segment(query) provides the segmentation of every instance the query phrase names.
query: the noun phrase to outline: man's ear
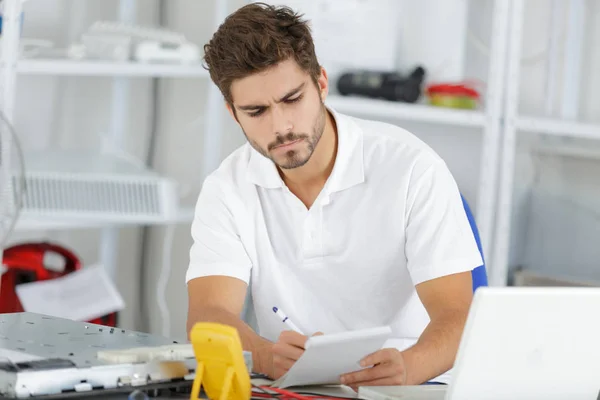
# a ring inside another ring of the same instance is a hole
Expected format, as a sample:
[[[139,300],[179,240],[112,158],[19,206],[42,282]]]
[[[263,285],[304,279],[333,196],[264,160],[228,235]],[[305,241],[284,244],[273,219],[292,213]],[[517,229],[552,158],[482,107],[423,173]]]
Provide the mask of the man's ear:
[[[237,119],[237,115],[235,109],[233,105],[226,101],[225,100],[225,104],[228,111],[232,118],[238,123],[240,122]]]
[[[321,98],[322,101],[324,102],[328,94],[329,90],[329,82],[327,72],[324,67],[321,67],[321,74],[318,79],[317,84]]]

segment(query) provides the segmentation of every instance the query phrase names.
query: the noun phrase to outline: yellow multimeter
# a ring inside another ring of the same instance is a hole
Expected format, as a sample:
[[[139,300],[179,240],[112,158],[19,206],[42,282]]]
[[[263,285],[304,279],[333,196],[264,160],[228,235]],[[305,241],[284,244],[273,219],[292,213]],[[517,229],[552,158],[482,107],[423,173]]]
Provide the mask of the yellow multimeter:
[[[190,399],[197,400],[202,386],[209,399],[220,400],[249,400],[251,396],[251,387],[250,376],[244,360],[243,351],[238,331],[234,327],[217,323],[203,322],[194,325],[189,335],[197,363],[195,376]]]

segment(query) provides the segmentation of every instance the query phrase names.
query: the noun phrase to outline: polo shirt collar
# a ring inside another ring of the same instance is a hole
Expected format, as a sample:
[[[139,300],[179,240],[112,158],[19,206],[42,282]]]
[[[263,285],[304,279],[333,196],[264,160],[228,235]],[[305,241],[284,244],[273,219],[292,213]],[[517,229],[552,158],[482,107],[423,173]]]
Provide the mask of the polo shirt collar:
[[[338,138],[338,146],[336,158],[333,170],[325,186],[326,192],[331,193],[343,190],[364,182],[364,167],[363,134],[359,127],[347,116],[343,115],[328,107],[336,123]],[[248,162],[247,179],[260,187],[271,189],[283,187],[284,183],[274,163],[269,159],[263,156],[250,146],[250,157]]]
[[[283,187],[284,183],[280,176],[275,164],[269,159],[265,157],[254,149],[249,143],[248,145],[250,148],[250,157],[248,163],[248,167],[246,172],[247,178],[249,181],[259,186],[267,189],[271,189]]]

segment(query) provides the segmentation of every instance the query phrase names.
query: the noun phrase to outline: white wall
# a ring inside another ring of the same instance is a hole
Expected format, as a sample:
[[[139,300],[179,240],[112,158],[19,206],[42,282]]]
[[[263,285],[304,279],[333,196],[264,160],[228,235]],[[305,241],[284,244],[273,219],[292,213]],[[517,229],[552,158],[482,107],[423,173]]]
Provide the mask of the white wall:
[[[589,217],[599,213],[598,161],[547,160],[536,164],[528,153],[532,137],[521,138],[515,209],[516,230],[513,239],[512,264],[527,264],[537,269],[569,267],[579,268],[587,274],[598,274],[597,254],[598,220]],[[27,148],[43,147],[57,143],[71,147],[97,146],[99,133],[108,130],[111,95],[111,80],[102,78],[21,77],[19,81],[16,126]],[[207,81],[200,79],[161,80],[159,87],[158,141],[154,167],[162,173],[177,179],[189,189],[182,203],[193,206],[202,184],[203,126]],[[162,261],[165,228],[150,228],[150,242],[144,274],[140,274],[140,229],[132,228],[121,231],[118,286],[129,305],[122,315],[122,326],[159,332],[161,322],[154,293]],[[82,0],[33,0],[27,3],[24,36],[51,38],[63,46],[96,19],[116,17],[117,0],[87,0],[84,8]],[[476,130],[429,126],[425,124],[402,124],[432,145],[447,161],[467,199],[475,206],[478,175],[480,133]],[[184,278],[191,241],[188,223],[176,227],[171,263],[172,271],[168,286],[168,302],[171,313],[171,331],[174,336],[184,336],[187,307],[187,296]],[[216,0],[169,0],[165,17],[168,26],[184,33],[193,41],[203,44],[209,39],[215,27],[213,17]],[[582,92],[582,117],[600,122],[600,77],[593,72],[600,68],[600,22],[597,2],[590,1],[588,31],[591,37],[586,43],[586,83]],[[132,94],[127,150],[139,156],[145,155],[151,126],[151,82],[147,78],[131,81]],[[535,54],[546,46],[548,8],[549,2],[542,0],[527,1],[524,54]],[[523,111],[539,113],[543,102],[543,62],[524,68],[521,99]],[[41,233],[42,237],[63,241],[80,253],[86,263],[97,262],[98,231],[82,232]],[[469,27],[485,43],[489,43],[491,0],[469,2]],[[488,68],[486,52],[467,41],[465,69],[469,77],[484,79]],[[223,136],[224,145],[221,158],[245,141],[237,126],[229,121]],[[596,213],[566,207],[545,195],[546,191],[562,196],[566,193],[575,193],[574,199]],[[156,1],[139,1],[139,17],[142,22],[157,20]],[[230,1],[230,12],[242,4],[243,0]],[[143,302],[138,301],[141,284],[145,286]],[[535,196],[531,196],[533,182],[537,182]],[[18,234],[15,240],[32,236]],[[148,321],[141,321],[140,316],[148,316]]]

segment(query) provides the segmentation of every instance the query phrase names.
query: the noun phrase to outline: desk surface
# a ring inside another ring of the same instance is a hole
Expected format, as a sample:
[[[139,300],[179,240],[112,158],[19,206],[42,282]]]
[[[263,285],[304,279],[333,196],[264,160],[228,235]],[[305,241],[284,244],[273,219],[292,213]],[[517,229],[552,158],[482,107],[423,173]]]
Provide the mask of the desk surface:
[[[444,400],[447,389],[447,385],[421,385],[419,386],[400,386],[360,387],[359,389],[358,398],[366,400]]]
[[[385,387],[361,387],[358,394],[347,387],[324,387],[296,388],[293,390],[302,393],[320,394],[326,396],[337,396],[362,399],[367,400],[444,400],[447,387],[443,386],[412,386],[407,387],[393,386]],[[175,394],[167,396],[150,397],[151,400],[160,400],[189,399],[189,394]],[[127,399],[127,395],[119,394],[120,395],[101,396],[93,396],[94,400],[119,400]]]
[[[353,398],[358,398],[358,394],[348,387],[338,386],[332,386],[328,387],[304,387],[291,389],[291,391],[312,395],[316,394],[317,395],[328,396],[352,399]],[[95,395],[89,399],[91,400],[122,400],[128,398],[128,394],[122,393],[121,394],[107,395]],[[181,393],[182,394],[174,393],[171,395],[162,395],[154,397],[149,397],[149,400],[158,400],[189,399],[190,395]],[[264,400],[264,397],[259,399]]]

